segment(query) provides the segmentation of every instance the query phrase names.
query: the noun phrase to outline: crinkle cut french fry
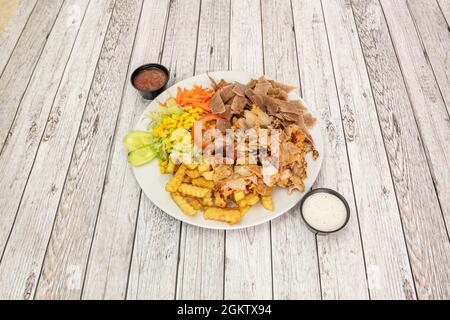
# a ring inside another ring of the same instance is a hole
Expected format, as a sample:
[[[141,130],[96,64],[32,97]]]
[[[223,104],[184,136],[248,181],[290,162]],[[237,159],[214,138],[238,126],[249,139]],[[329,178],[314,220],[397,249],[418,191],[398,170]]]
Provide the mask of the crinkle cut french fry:
[[[186,170],[186,175],[191,178],[193,179],[201,177],[201,175],[199,171],[195,170]]]
[[[201,173],[207,172],[211,170],[211,168],[209,164],[208,164],[203,163],[198,166],[198,171]]]
[[[251,206],[245,206],[240,208],[239,207],[240,214],[241,212],[241,217],[242,217],[249,211],[250,207]]]
[[[181,194],[197,198],[201,198],[209,196],[211,194],[211,190],[209,189],[199,187],[187,184],[182,183],[179,187],[178,190]]]
[[[214,187],[214,183],[213,181],[209,181],[207,180],[203,177],[198,177],[200,178],[193,179],[192,182],[193,185],[196,186],[209,189],[213,189]]]
[[[245,194],[244,191],[236,191],[233,193],[234,199],[237,203],[238,202],[243,199],[245,198]]]
[[[203,172],[202,175],[206,180],[211,181],[213,180],[214,171],[210,171],[208,172]]]
[[[206,197],[202,199],[202,205],[207,207],[211,207],[214,206],[213,200],[211,196],[210,197]]]
[[[171,193],[171,196],[174,202],[177,204],[184,214],[191,216],[194,216],[197,212],[199,210],[197,210],[190,204],[188,202],[185,198],[178,193]]]
[[[259,202],[259,195],[257,194],[252,193],[252,194],[247,195],[245,198],[239,201],[238,202],[239,207],[252,206]]]
[[[189,164],[185,165],[187,166],[187,169],[192,170],[194,170],[198,168],[198,164],[192,163],[193,164]]]
[[[273,211],[273,205],[272,196],[262,196],[261,199],[262,204],[265,209],[269,211]]]
[[[204,218],[208,220],[214,220],[226,222],[230,224],[235,224],[239,223],[241,218],[241,214],[240,210],[236,209],[228,209],[216,208],[212,207],[214,208],[207,208],[204,213]]]
[[[175,174],[169,181],[166,185],[166,191],[172,193],[177,192],[180,185],[181,185],[185,175],[186,171],[186,167],[183,165],[181,165],[177,172]]]
[[[194,209],[199,211],[203,209],[202,203],[201,203],[199,199],[190,197],[189,197],[185,199]]]
[[[166,168],[165,173],[167,174],[171,174],[175,173],[176,166],[175,165],[172,161],[169,161],[169,162]]]
[[[215,202],[214,201],[216,207],[225,208],[227,206],[227,202],[218,192],[214,192]]]

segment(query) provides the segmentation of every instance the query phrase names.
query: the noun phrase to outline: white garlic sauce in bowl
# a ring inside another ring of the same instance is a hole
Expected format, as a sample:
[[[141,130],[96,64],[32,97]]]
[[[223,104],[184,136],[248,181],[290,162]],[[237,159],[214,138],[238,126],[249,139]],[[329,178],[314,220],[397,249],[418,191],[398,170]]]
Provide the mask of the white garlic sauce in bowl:
[[[349,215],[348,207],[342,198],[328,192],[315,192],[308,196],[304,201],[302,205],[302,214],[305,221],[308,225],[319,232],[329,233],[337,231],[343,228],[348,221]]]

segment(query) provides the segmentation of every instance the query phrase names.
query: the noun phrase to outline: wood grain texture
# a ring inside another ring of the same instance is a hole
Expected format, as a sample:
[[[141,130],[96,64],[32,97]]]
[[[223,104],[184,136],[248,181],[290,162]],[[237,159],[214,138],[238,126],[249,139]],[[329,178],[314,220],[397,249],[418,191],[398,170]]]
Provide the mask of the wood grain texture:
[[[146,197],[142,194],[137,223],[136,237],[132,260],[127,299],[173,299],[176,294],[176,278],[178,266],[180,235],[181,223],[160,210]],[[171,82],[173,83],[192,76],[194,72],[194,66],[200,10],[200,1],[188,2],[176,0],[171,2],[162,58],[162,64],[168,66],[171,72]]]
[[[371,298],[376,299],[414,299],[416,296],[398,208],[385,150],[369,81],[354,21],[350,4],[348,0],[322,1],[340,103],[352,175],[366,261],[368,281]]]
[[[224,271],[224,256],[225,244],[224,231],[203,229],[183,223],[181,233],[180,252],[177,282],[177,299],[223,299]],[[202,0],[196,58],[195,73],[200,74],[210,71],[228,69],[229,55],[229,40],[230,0]]]
[[[225,299],[272,299],[272,287],[270,229],[270,222],[262,225],[243,230],[226,232],[225,283]],[[256,75],[262,75],[264,71],[261,26],[261,9],[259,1],[250,1],[232,0],[231,6],[230,67],[232,71],[244,71]]]
[[[18,211],[14,227],[0,265],[0,297],[4,298],[29,299],[34,295],[51,231],[62,189],[70,162],[72,152],[79,129],[84,109],[101,48],[112,10],[114,5],[114,1],[93,1],[89,7],[79,33],[73,52],[78,53],[70,58],[48,120],[36,159]],[[69,280],[77,283],[76,278],[81,275],[74,269],[69,271]]]
[[[434,1],[426,2],[415,0],[404,0],[409,8],[421,43],[426,53],[426,57],[429,61],[432,67],[442,95],[448,110],[450,110],[450,29],[437,2]]]
[[[135,125],[148,103],[136,91],[130,84],[126,83],[116,130],[113,143],[97,224],[88,265],[82,299],[125,299],[127,292],[127,286],[135,232],[138,207],[141,192],[131,169],[126,160],[127,153],[123,146],[122,139]],[[131,73],[139,66],[150,61],[158,61],[163,44],[169,1],[151,1],[145,0],[143,5],[127,79],[131,78]],[[151,42],[147,40],[149,34],[153,35]],[[141,17],[154,17],[154,19],[146,19]]]
[[[448,231],[450,224],[450,178],[450,146],[448,142],[450,134],[450,117],[437,82],[429,59],[429,55],[425,49],[415,29],[413,20],[404,1],[381,1],[382,6],[390,33],[405,81],[421,136],[424,142],[425,151],[429,162],[434,183],[437,190]],[[446,66],[439,66],[442,70]]]
[[[117,0],[115,5],[97,66],[80,128],[57,212],[56,217],[35,298],[40,299],[76,299],[80,298],[88,258],[103,188],[106,170],[115,126],[120,107],[122,94],[126,78],[137,25],[140,16],[142,5],[141,1],[130,2],[126,0]],[[73,270],[82,277],[72,277]]]
[[[441,10],[446,20],[448,25],[450,26],[450,1],[446,0],[437,0],[437,4],[438,3]]]
[[[303,225],[298,206],[273,222],[271,230],[272,237],[273,299],[320,299],[321,297],[316,242],[315,236]],[[271,1],[263,0],[262,5],[262,25],[265,74],[274,79],[300,87],[292,10],[290,2],[284,1]]]
[[[0,194],[0,206],[2,210],[0,217],[0,223],[2,227],[0,231],[0,252],[3,252],[16,215],[17,210],[33,164],[48,117],[68,60],[85,12],[89,2],[88,0],[70,0],[65,3],[49,37],[26,92],[19,106],[15,121],[8,139],[0,156],[0,174],[3,184],[8,187],[8,191]],[[81,14],[73,15],[73,6],[77,6]],[[67,25],[69,19],[71,24]]]
[[[0,14],[0,74],[2,73],[6,65],[29,18],[38,0],[0,0],[0,7],[2,7],[2,11]]]
[[[378,1],[365,1],[359,0],[353,2],[356,23],[360,37],[363,50],[365,56],[389,161],[402,219],[418,296],[421,299],[449,299],[450,269],[446,266],[450,265],[450,245],[442,215],[425,154],[409,99],[383,14]]]
[[[47,2],[39,2],[29,20],[0,78],[0,114],[2,115],[0,123],[0,151],[6,140],[13,122],[19,105],[47,40],[48,35],[52,29],[63,2],[60,0],[50,0]]]
[[[348,202],[351,210],[351,218],[346,228],[337,234],[324,237],[318,236],[317,240],[318,256],[322,294],[322,299],[369,299],[361,237],[359,229],[358,213],[356,209],[351,176],[347,154],[346,144],[341,117],[339,101],[335,81],[321,5],[319,1],[295,0],[292,4],[299,64],[300,76],[303,94],[306,103],[317,110],[317,117],[321,118],[324,131],[324,158],[320,174],[314,187],[326,187],[334,189],[344,195]]]

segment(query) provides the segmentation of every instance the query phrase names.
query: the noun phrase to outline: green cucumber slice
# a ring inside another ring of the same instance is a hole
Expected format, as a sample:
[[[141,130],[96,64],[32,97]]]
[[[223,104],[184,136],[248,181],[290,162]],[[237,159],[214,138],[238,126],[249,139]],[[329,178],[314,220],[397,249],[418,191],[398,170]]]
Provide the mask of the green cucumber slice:
[[[152,144],[153,140],[153,136],[150,132],[140,131],[133,131],[128,134],[128,135],[124,137],[123,142],[126,149],[130,152],[140,149],[150,144]]]
[[[150,162],[156,157],[156,153],[153,150],[151,146],[147,146],[142,148],[141,148],[129,153],[128,157],[128,161],[131,165],[136,167],[144,165]]]

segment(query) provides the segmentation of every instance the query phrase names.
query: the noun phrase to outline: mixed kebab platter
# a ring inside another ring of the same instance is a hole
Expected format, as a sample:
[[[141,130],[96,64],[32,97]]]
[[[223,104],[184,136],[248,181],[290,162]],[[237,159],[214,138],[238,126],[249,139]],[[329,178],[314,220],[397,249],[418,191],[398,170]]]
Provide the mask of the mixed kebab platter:
[[[225,71],[201,75],[183,81],[167,90],[151,103],[144,112],[135,129],[124,138],[124,144],[128,152],[128,160],[145,195],[163,211],[184,222],[202,227],[217,229],[234,229],[254,226],[276,218],[295,206],[312,186],[318,176],[323,156],[322,136],[317,118],[295,92],[295,87],[262,77],[252,77],[245,73]]]

